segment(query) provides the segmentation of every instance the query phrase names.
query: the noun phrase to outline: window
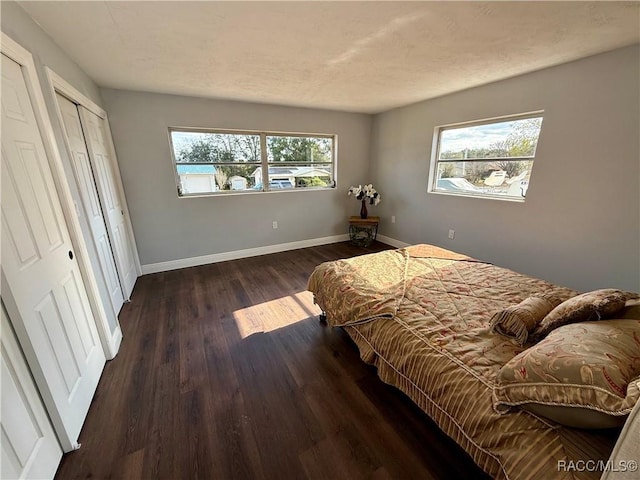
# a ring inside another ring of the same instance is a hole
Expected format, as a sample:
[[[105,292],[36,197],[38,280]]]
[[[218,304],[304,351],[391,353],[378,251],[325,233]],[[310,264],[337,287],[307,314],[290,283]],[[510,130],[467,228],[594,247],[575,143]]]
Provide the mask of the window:
[[[179,197],[208,194],[238,193],[331,188],[335,187],[336,140],[334,135],[308,135],[288,133],[250,132],[169,128]]]
[[[475,122],[438,127],[436,130],[437,144],[433,161],[429,191],[446,194],[474,196],[524,201],[527,191],[542,123],[542,111],[534,113]]]

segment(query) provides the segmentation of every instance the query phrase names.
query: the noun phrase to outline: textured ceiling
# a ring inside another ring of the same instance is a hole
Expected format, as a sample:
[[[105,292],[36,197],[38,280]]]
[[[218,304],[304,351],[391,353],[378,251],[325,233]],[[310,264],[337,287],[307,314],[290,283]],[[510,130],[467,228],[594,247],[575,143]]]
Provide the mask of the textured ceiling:
[[[603,52],[640,41],[640,2],[151,2],[94,2],[19,2],[22,7],[99,85],[104,87],[373,113]]]

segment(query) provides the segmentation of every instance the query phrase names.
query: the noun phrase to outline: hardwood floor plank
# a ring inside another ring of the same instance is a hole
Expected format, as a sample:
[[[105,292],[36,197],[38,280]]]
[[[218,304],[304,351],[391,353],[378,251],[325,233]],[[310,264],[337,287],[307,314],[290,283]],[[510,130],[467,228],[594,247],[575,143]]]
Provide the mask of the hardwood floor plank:
[[[179,478],[181,473],[179,469],[178,456],[191,440],[186,437],[178,428],[178,418],[180,406],[180,395],[178,365],[170,363],[166,363],[155,368],[153,376],[156,386],[153,390],[153,401],[145,407],[151,412],[149,423],[144,430],[146,438],[144,465],[144,471],[148,478],[161,479],[172,479]],[[180,437],[183,441],[179,443],[174,440]]]
[[[270,375],[272,371],[286,372],[284,362],[267,335],[259,333],[245,339],[246,347],[231,352],[240,380],[248,418],[252,421],[256,434],[263,469],[269,478],[273,478],[280,472],[286,472],[300,479],[301,466],[296,455],[290,453],[310,447],[322,437],[322,430],[306,405],[303,398],[289,375]]]
[[[373,475],[374,467],[370,458],[368,458],[363,461],[356,456],[348,455],[350,451],[348,443],[338,435],[333,435],[318,443],[309,449],[301,453],[300,459],[308,479],[318,479],[355,480],[369,478]]]
[[[115,470],[114,478],[120,478],[130,480],[144,480],[147,478],[144,472],[143,465],[145,450],[141,449],[124,456],[119,463]]]
[[[105,479],[329,479],[482,478],[482,474],[472,461],[399,391],[380,382],[373,368],[363,363],[353,342],[342,329],[333,329],[318,323],[319,310],[305,286],[312,269],[320,263],[390,248],[377,242],[365,250],[345,242],[143,276],[137,282],[131,303],[126,304],[119,315],[124,337],[118,357],[107,363],[80,437],[82,449],[65,455],[55,478],[60,480],[84,478]]]

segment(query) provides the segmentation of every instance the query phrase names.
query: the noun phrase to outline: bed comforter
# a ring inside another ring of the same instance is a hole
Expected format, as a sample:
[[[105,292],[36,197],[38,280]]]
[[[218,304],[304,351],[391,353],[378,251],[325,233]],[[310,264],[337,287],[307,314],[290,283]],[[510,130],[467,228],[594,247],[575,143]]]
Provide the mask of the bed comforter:
[[[320,264],[311,275],[308,286],[331,326],[342,326],[356,343],[365,362],[375,365],[382,380],[401,389],[469,454],[480,467],[493,477],[515,479],[598,478],[598,472],[562,471],[558,463],[592,459],[607,460],[616,439],[611,433],[590,432],[566,428],[519,409],[502,415],[493,410],[492,397],[495,377],[502,366],[525,348],[506,338],[489,332],[489,320],[494,312],[518,303],[534,293],[547,292],[567,299],[577,292],[427,244]]]

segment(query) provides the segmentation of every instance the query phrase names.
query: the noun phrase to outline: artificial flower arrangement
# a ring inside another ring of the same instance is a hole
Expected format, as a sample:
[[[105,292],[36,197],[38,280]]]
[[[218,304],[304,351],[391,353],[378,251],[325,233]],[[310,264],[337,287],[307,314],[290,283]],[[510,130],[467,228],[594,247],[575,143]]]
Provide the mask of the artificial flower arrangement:
[[[357,187],[351,186],[348,191],[349,196],[353,195],[356,199],[362,201],[362,205],[360,214],[361,218],[366,219],[368,215],[366,204],[367,200],[369,200],[370,205],[376,205],[376,206],[380,203],[381,199],[380,195],[371,184],[361,186],[363,185],[358,185]]]
[[[356,187],[352,186],[349,188],[348,195],[354,195],[357,200],[369,200],[370,205],[378,205],[381,199],[380,195],[371,184],[362,186],[361,184]]]

